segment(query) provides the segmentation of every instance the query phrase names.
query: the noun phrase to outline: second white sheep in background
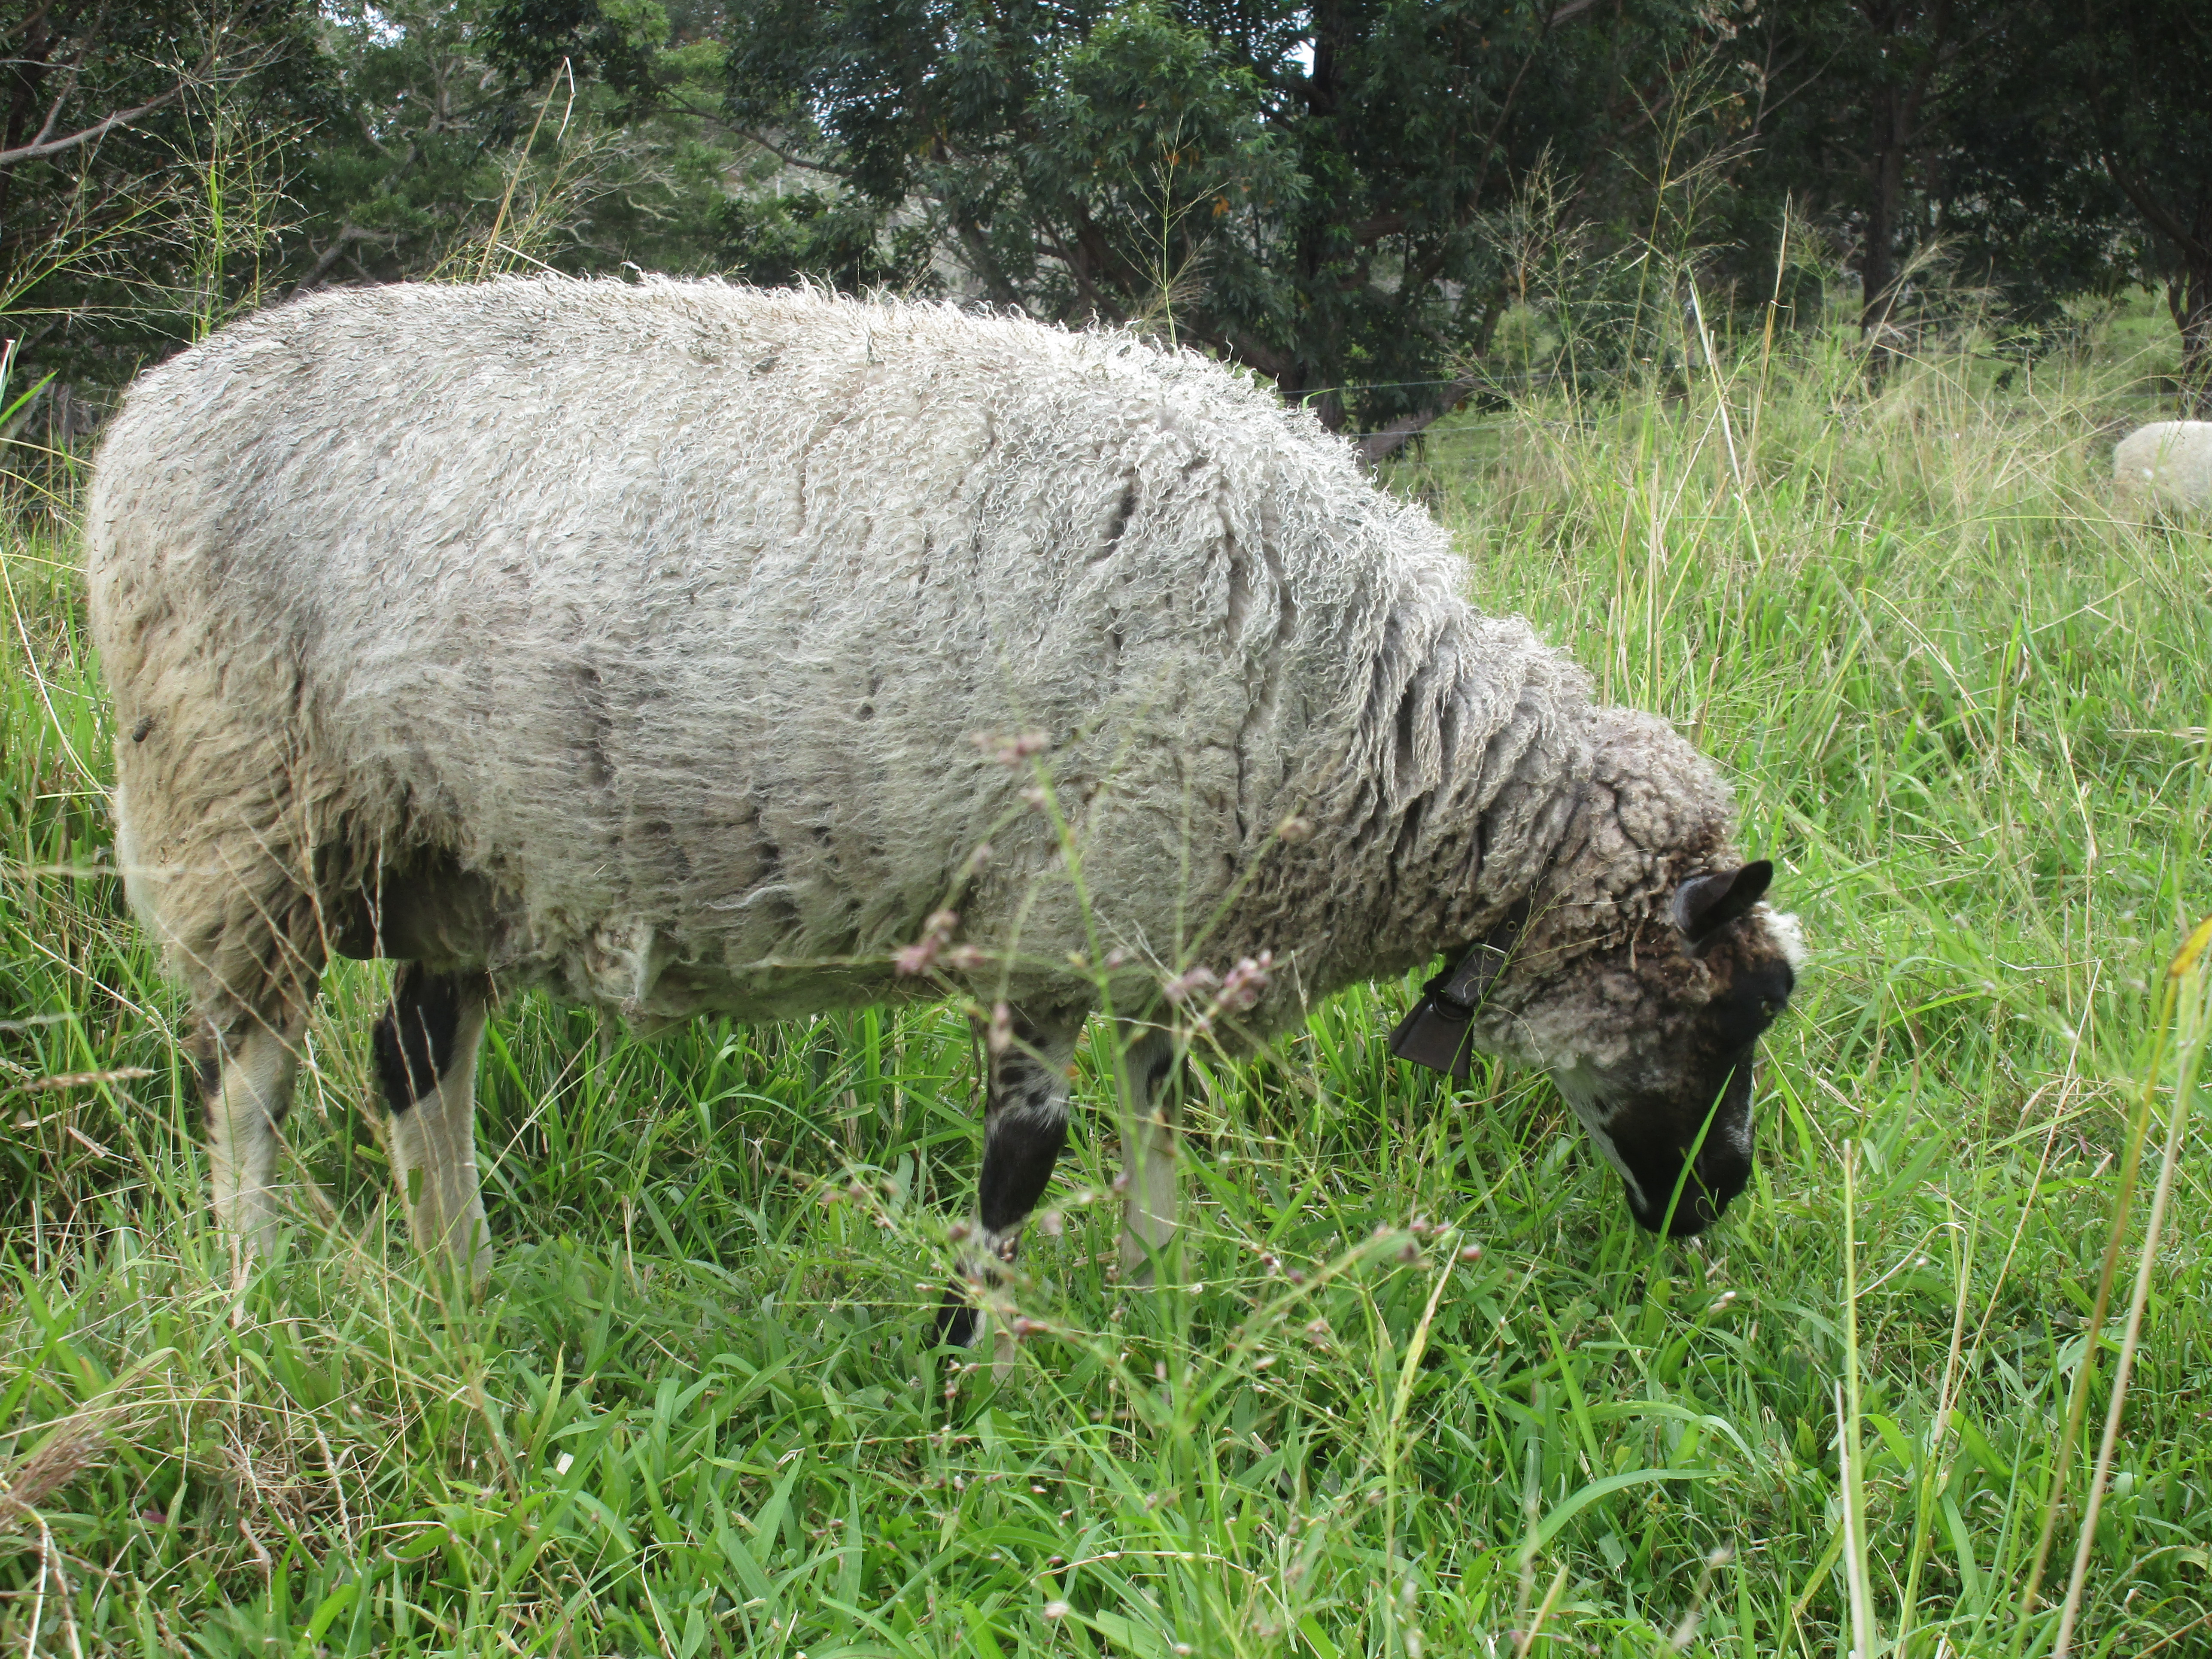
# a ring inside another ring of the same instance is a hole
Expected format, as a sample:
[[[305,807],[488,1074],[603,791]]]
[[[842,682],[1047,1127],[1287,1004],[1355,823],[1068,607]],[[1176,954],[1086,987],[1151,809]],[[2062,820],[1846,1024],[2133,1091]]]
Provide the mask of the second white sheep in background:
[[[2212,505],[2212,422],[2172,421],[2148,424],[2130,434],[2114,450],[2115,483],[2127,494],[2148,495],[2165,505],[2189,507]]]

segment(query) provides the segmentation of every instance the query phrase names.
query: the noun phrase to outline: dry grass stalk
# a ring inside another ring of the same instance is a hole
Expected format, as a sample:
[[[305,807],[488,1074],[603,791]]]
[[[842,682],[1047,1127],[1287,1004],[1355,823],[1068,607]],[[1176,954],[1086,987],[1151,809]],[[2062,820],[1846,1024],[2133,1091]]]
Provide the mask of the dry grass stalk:
[[[88,1426],[74,1431],[51,1435],[15,1468],[0,1476],[0,1524],[27,1518],[81,1474],[95,1465],[97,1453],[105,1437],[102,1429]]]

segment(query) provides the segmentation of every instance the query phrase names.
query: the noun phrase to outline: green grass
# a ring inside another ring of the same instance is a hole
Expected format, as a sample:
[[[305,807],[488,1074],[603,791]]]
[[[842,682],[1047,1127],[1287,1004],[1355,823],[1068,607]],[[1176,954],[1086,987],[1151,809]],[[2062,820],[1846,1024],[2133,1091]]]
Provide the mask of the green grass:
[[[362,1052],[381,974],[342,965],[319,1012],[291,1150],[313,1182],[283,1264],[233,1298],[204,1213],[178,1012],[104,871],[106,725],[82,627],[64,514],[9,530],[0,755],[0,1645],[51,1653],[1484,1655],[2043,1654],[2051,1650],[2118,1356],[2147,1197],[2129,1220],[2110,1318],[2089,1330],[2133,1115],[2148,1190],[2202,1020],[2154,1054],[2164,967],[2212,894],[2212,547],[2202,526],[2115,518],[2099,436],[2141,413],[2120,372],[2045,365],[2000,392],[1962,356],[1902,369],[1869,398],[1839,352],[1744,358],[1717,397],[1711,380],[1468,422],[1396,470],[1459,534],[1479,603],[1526,612],[1589,666],[1607,696],[1669,714],[1740,780],[1746,848],[1774,855],[1817,956],[1763,1076],[1754,1187],[1703,1240],[1648,1237],[1543,1079],[1485,1070],[1459,1095],[1382,1054],[1403,985],[1348,993],[1261,1064],[1209,1066],[1177,1283],[1134,1294],[1114,1282],[1110,1059],[1092,1036],[1075,1133],[1019,1298],[1039,1328],[1005,1385],[930,1352],[923,1335],[977,1158],[974,1044],[951,1012],[690,1028],[649,1046],[534,1000],[506,1010],[485,1052],[480,1133],[501,1264],[482,1305],[453,1304],[408,1253],[389,1193]],[[2212,1651],[2212,1342],[2205,1133],[2188,1122],[2080,1607],[2076,1652]],[[2048,1500],[2060,1504],[2050,1566],[2024,1623],[2020,1604]]]

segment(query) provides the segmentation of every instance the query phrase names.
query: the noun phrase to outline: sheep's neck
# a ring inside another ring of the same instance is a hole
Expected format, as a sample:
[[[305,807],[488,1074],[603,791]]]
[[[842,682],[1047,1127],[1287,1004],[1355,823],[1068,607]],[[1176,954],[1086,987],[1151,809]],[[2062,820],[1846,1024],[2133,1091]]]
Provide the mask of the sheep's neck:
[[[1456,733],[1436,782],[1393,810],[1382,809],[1372,791],[1346,790],[1347,810],[1323,824],[1303,859],[1304,880],[1331,896],[1328,945],[1316,953],[1310,939],[1298,941],[1310,966],[1310,989],[1322,994],[1361,979],[1404,971],[1485,933],[1520,900],[1534,897],[1583,799],[1591,764],[1587,704],[1560,711],[1526,742],[1501,756],[1480,714],[1498,704],[1495,664],[1484,664],[1494,682],[1479,690],[1466,672],[1427,715],[1443,731]]]
[[[1483,935],[1518,903],[1538,899],[1543,878],[1568,830],[1587,775],[1587,748],[1578,742],[1562,753],[1536,745],[1518,756],[1502,777],[1469,780],[1470,787],[1441,789],[1402,813],[1390,869],[1381,890],[1374,937],[1395,957],[1418,963]],[[1425,833],[1418,818],[1434,815]]]

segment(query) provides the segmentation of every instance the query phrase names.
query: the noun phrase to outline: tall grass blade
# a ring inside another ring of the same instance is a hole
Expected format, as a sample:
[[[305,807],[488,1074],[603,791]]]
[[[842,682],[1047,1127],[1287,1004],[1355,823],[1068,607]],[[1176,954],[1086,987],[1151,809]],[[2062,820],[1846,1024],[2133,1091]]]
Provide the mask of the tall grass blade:
[[[2172,1099],[2159,1171],[2147,1220],[2104,1428],[2051,1658],[2066,1659],[2079,1613],[2100,1511],[2120,1428],[2130,1375],[2157,1259],[2162,1224],[2185,1127],[2191,1117],[2208,1036],[2203,957],[2212,941],[2212,916],[2197,926],[2167,968],[2160,1033],[2142,1094],[2148,1115],[2160,1080],[2155,1060],[2163,1047],[2166,1024],[2178,1017],[2178,1039]]]
[[[2212,920],[2200,926],[2167,967],[2143,1085],[2129,1122],[2124,1149],[2116,1183],[2112,1217],[2092,1310],[2086,1322],[2082,1357],[2075,1373],[2033,1559],[2021,1591],[2015,1648],[2025,1640],[2061,1511],[2066,1501],[2068,1478],[2086,1413],[2087,1395],[2118,1265],[2124,1249],[2142,1153],[2185,981],[2193,989],[2198,983],[2193,975],[2208,939],[2212,937]],[[2111,1411],[2117,1414],[2124,1396],[2116,1389]],[[2177,1101],[2173,1134],[2185,1115]],[[2100,1495],[2092,1488],[2092,1515]],[[2143,1260],[2148,1261],[2152,1247],[2147,1243]]]

